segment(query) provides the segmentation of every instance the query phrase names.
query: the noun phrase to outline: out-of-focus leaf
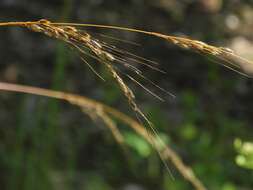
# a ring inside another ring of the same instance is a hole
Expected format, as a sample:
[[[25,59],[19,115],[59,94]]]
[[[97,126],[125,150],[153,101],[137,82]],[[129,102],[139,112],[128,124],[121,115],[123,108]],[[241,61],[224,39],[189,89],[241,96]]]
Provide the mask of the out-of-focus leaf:
[[[125,132],[127,133],[124,133],[125,140],[127,144],[135,150],[140,156],[145,158],[149,156],[150,155],[152,151],[152,147],[142,138],[134,133],[130,132]]]
[[[251,142],[244,142],[240,139],[238,138],[234,140],[234,146],[238,153],[238,154],[235,159],[236,163],[241,167],[249,169],[253,169],[253,143]]]
[[[102,176],[96,175],[95,174],[93,175],[88,176],[88,178],[87,182],[88,182],[85,187],[84,189],[91,190],[102,190],[100,189],[107,190],[112,190],[112,188],[110,186],[105,180]]]
[[[183,139],[187,140],[191,140],[195,138],[197,134],[197,129],[193,124],[189,123],[188,123],[186,124],[185,124],[180,132]]]
[[[226,183],[222,186],[221,190],[236,190],[237,189],[234,184],[233,184],[229,182],[227,183]]]

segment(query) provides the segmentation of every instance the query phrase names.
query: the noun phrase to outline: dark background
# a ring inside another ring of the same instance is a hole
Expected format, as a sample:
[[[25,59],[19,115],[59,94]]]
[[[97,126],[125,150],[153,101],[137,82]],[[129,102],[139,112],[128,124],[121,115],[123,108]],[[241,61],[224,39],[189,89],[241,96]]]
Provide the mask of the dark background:
[[[127,139],[130,154],[128,158],[115,141],[107,128],[99,124],[95,124],[77,108],[68,104],[47,98],[21,94],[1,92],[0,97],[0,189],[22,189],[26,190],[35,189],[67,189],[110,190],[114,189],[133,190],[156,189],[193,189],[170,164],[169,166],[176,180],[172,179],[157,155],[149,146],[146,153],[146,144],[132,131],[125,126],[119,125]],[[136,94],[138,104],[149,117],[170,146],[176,150],[187,165],[191,166],[195,173],[209,189],[233,190],[238,189],[249,190],[253,188],[253,171],[242,168],[235,163],[236,152],[233,143],[236,138],[252,142],[253,105],[252,100],[252,80],[231,71],[200,55],[180,49],[168,43],[150,36],[126,32],[91,28],[87,31],[105,41],[116,45],[128,51],[160,63],[159,67],[167,71],[165,75],[140,67],[152,80],[176,95],[176,99],[165,96],[166,102],[162,104],[130,81],[127,82]],[[227,46],[246,58],[253,60],[252,54],[253,10],[253,1],[249,0],[127,0],[122,1],[110,0],[45,0],[41,1],[21,0],[0,0],[0,22],[15,21],[29,21],[44,18],[53,21],[105,24],[137,28],[159,32],[167,34],[188,36],[218,46]],[[129,115],[135,117],[126,100],[101,65],[94,60],[87,58],[90,64],[94,64],[98,71],[106,78],[106,83],[99,80],[80,60],[77,54],[60,42],[24,29],[12,27],[1,27],[0,32],[0,79],[3,81],[65,91],[82,95],[98,100],[114,107]],[[97,34],[100,33],[141,44],[140,47],[102,37]],[[122,68],[124,72],[129,72],[126,68]]]

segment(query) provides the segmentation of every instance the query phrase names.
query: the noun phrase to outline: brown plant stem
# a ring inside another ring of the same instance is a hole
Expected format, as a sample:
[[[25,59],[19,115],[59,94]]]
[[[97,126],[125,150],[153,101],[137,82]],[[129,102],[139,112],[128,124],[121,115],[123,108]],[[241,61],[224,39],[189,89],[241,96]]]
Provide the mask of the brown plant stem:
[[[148,134],[145,128],[135,120],[121,112],[104,104],[85,97],[73,94],[67,93],[34,87],[27,86],[23,85],[13,84],[2,82],[0,82],[0,90],[5,91],[10,91],[14,92],[25,93],[53,98],[54,98],[66,101],[81,108],[81,109],[86,108],[94,110],[99,110],[121,121],[129,126],[133,129],[147,141],[153,146],[156,138],[153,134]],[[191,183],[193,187],[197,190],[206,190],[205,186],[202,183],[194,173],[192,169],[184,164],[182,160],[178,154],[172,149],[168,146],[164,146],[162,150],[159,150],[163,158],[173,163],[173,164],[184,178]],[[157,145],[156,148],[161,149]]]
[[[234,51],[230,49],[225,47],[219,47],[207,44],[207,43],[200,41],[187,38],[168,35],[156,32],[146,31],[138,29],[124,27],[105,25],[83,23],[63,23],[51,22],[44,19],[38,21],[18,22],[8,22],[0,23],[0,26],[19,26],[31,28],[36,29],[32,26],[39,26],[47,21],[48,26],[65,26],[70,27],[68,26],[81,27],[93,27],[110,29],[126,31],[140,33],[157,37],[180,47],[187,50],[192,50],[204,55],[210,55],[218,59],[219,63],[230,69],[243,75],[249,77],[253,77],[253,62],[242,57],[233,52]]]

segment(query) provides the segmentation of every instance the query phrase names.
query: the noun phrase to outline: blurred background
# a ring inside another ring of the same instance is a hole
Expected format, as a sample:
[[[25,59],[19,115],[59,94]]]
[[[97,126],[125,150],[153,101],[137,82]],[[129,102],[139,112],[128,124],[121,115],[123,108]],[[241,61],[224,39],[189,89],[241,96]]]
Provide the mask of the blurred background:
[[[203,56],[180,49],[168,43],[153,37],[128,32],[90,28],[91,34],[107,42],[128,51],[160,63],[159,67],[168,73],[165,75],[140,67],[150,79],[175,94],[177,98],[165,97],[166,103],[161,103],[130,81],[127,82],[136,94],[138,104],[155,125],[163,138],[182,158],[186,164],[190,166],[205,185],[212,190],[253,190],[253,135],[252,130],[253,116],[253,104],[252,100],[253,86],[252,80],[227,69]],[[47,189],[76,190],[149,190],[153,189],[170,190],[193,189],[191,185],[184,180],[172,164],[168,164],[176,180],[173,180],[156,153],[146,142],[126,126],[118,124],[125,137],[129,154],[125,155],[120,146],[116,143],[109,130],[99,123],[94,123],[76,107],[66,103],[42,97],[23,94],[9,93],[1,91],[0,96],[0,190],[43,190]],[[106,0],[0,0],[0,21],[29,21],[44,18],[55,21],[116,25],[160,32],[166,34],[186,36],[218,46],[227,46],[243,57],[253,60],[253,0],[126,0],[122,1]],[[71,50],[62,43],[41,34],[33,33],[26,29],[11,27],[1,27],[0,32],[0,81],[29,85],[75,93],[89,97],[107,104],[131,116],[135,117],[124,97],[106,71],[105,68],[92,59],[86,58],[106,79],[105,83],[94,75],[80,59],[77,53]],[[101,34],[142,44],[137,46],[101,36]],[[130,72],[123,67],[123,72]]]

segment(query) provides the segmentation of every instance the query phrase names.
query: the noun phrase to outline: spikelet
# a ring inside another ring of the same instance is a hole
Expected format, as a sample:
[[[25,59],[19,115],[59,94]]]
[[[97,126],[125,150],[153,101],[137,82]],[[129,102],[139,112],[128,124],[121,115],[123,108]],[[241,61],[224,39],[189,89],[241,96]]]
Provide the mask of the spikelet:
[[[25,25],[26,27],[35,32],[42,33],[50,37],[58,39],[68,43],[78,50],[79,52],[84,53],[82,47],[88,48],[92,52],[93,52],[95,56],[92,56],[96,59],[107,68],[113,78],[117,83],[119,87],[127,99],[133,111],[140,115],[150,126],[152,124],[137,105],[135,100],[135,96],[133,92],[126,84],[114,67],[111,63],[118,59],[114,57],[114,55],[107,51],[103,48],[103,44],[100,44],[99,41],[90,36],[87,32],[79,32],[75,27],[69,26],[58,26],[53,25],[50,21],[43,19],[37,22],[30,24]]]
[[[242,57],[238,55],[232,50],[228,48],[224,47],[218,47],[211,45],[208,44],[204,42],[187,38],[180,37],[162,34],[160,33],[147,31],[131,28],[122,27],[116,26],[103,25],[91,24],[67,23],[53,23],[53,25],[66,25],[70,26],[89,27],[103,28],[116,30],[120,30],[144,34],[157,37],[167,41],[181,48],[194,51],[202,54],[206,56],[208,55],[213,56],[216,60],[217,58],[217,63],[221,64],[226,67],[236,72],[248,77],[253,77],[253,62]]]

